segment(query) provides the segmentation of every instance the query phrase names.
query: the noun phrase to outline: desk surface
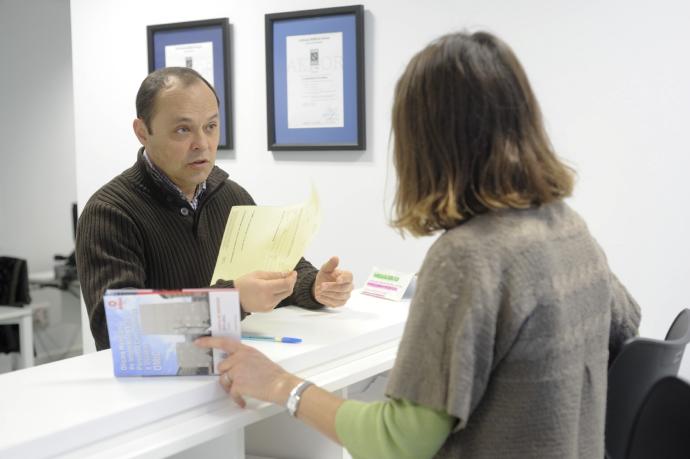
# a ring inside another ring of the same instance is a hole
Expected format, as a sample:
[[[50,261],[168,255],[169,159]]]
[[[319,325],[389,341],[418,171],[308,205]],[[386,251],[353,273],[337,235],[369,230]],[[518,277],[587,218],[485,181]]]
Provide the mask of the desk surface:
[[[0,377],[0,456],[30,458],[66,453],[98,441],[113,437],[201,407],[222,404],[222,416],[233,416],[233,426],[241,427],[261,418],[254,411],[268,404],[253,404],[255,408],[242,410],[229,401],[217,382],[217,377],[200,376],[186,377],[114,378],[112,368],[111,352],[107,350],[7,374]],[[339,360],[347,362],[348,356],[358,360],[388,344],[395,353],[408,311],[408,303],[396,303],[355,293],[345,308],[312,311],[294,307],[282,308],[267,314],[253,314],[243,322],[243,332],[302,337],[304,341],[298,345],[266,342],[246,342],[265,353],[288,370],[300,374],[309,374],[310,370]]]

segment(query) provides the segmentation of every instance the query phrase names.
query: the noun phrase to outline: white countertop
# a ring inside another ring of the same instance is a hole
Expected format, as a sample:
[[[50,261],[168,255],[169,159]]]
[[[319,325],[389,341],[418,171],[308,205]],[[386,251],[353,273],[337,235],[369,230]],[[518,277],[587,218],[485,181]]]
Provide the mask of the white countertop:
[[[0,376],[0,457],[44,457],[68,452],[105,439],[124,435],[127,431],[136,430],[205,406],[218,410],[220,404],[222,416],[234,416],[232,425],[240,427],[260,419],[253,411],[268,405],[254,403],[250,409],[242,410],[229,401],[213,376],[114,378],[112,367],[111,352],[107,350],[6,374]],[[350,372],[356,367],[341,364],[353,360],[366,360],[368,353],[375,353],[386,346],[395,352],[406,320],[409,303],[392,302],[355,293],[344,308],[313,311],[295,307],[281,308],[270,313],[252,315],[243,321],[243,332],[282,336],[296,336],[304,340],[298,344],[246,341],[261,350],[291,372],[308,375],[318,368],[323,372],[336,361]],[[344,382],[346,378],[341,375],[336,378]]]

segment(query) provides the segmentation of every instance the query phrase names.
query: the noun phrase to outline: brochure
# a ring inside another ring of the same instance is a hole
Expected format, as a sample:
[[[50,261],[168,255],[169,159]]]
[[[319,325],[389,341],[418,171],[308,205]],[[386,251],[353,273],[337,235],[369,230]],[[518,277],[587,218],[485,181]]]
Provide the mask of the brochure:
[[[401,301],[404,295],[409,288],[416,274],[408,273],[404,273],[388,269],[382,269],[374,267],[371,274],[367,280],[363,289],[362,293],[369,295],[394,301]]]
[[[241,335],[239,295],[235,289],[192,289],[177,291],[159,291],[151,290],[120,289],[105,291],[104,305],[111,348],[115,376],[217,375],[217,366],[226,356],[221,350],[199,348],[192,343],[201,336],[228,336],[239,340]]]

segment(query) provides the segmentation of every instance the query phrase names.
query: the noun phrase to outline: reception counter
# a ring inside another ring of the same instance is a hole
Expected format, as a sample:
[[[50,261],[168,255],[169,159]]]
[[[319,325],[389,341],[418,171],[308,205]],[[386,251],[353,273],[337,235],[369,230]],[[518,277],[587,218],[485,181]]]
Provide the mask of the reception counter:
[[[222,390],[215,376],[129,378],[114,378],[112,368],[111,352],[107,350],[11,373],[0,376],[0,457],[21,459],[55,457],[142,458],[200,456],[193,448],[202,448],[222,439],[218,458],[245,458],[244,428],[284,412],[284,408],[252,400],[245,409],[238,408]],[[343,308],[312,311],[294,307],[281,308],[267,314],[253,314],[242,323],[243,333],[302,337],[303,343],[291,344],[252,341],[246,343],[259,349],[287,369],[331,391],[336,391],[392,368],[408,311],[409,301],[393,302],[356,293]],[[202,457],[216,456],[206,448]]]

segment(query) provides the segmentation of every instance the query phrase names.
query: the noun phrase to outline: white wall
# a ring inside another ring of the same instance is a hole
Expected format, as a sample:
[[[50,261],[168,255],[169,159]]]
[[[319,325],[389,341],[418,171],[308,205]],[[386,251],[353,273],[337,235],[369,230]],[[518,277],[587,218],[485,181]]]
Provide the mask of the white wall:
[[[76,199],[76,184],[69,0],[0,0],[0,140],[0,255],[14,256],[27,259],[31,272],[52,270],[54,254],[69,254],[73,248],[71,205]]]
[[[532,81],[557,150],[578,169],[580,180],[572,203],[585,217],[608,254],[611,266],[643,306],[642,334],[662,338],[676,312],[690,304],[682,288],[690,276],[690,244],[685,237],[690,233],[690,194],[686,191],[685,178],[690,162],[683,129],[690,116],[690,63],[684,58],[690,33],[685,23],[690,14],[690,6],[681,1],[582,1],[578,2],[530,1],[517,2],[456,0],[420,2],[409,0],[365,2],[367,121],[368,149],[364,152],[332,152],[272,153],[266,150],[264,13],[344,5],[334,1],[199,1],[191,8],[183,1],[72,0],[72,19],[75,95],[78,197],[81,206],[99,186],[133,162],[138,144],[131,130],[135,92],[147,72],[146,25],[228,16],[233,27],[233,88],[236,142],[235,152],[221,154],[218,164],[264,204],[287,204],[306,199],[309,181],[316,183],[323,205],[323,228],[307,254],[315,264],[338,253],[361,285],[373,264],[415,272],[431,239],[402,241],[386,224],[384,212],[389,209],[393,179],[388,150],[389,116],[393,85],[410,56],[439,34],[464,28],[489,30],[504,38],[516,50]]]

